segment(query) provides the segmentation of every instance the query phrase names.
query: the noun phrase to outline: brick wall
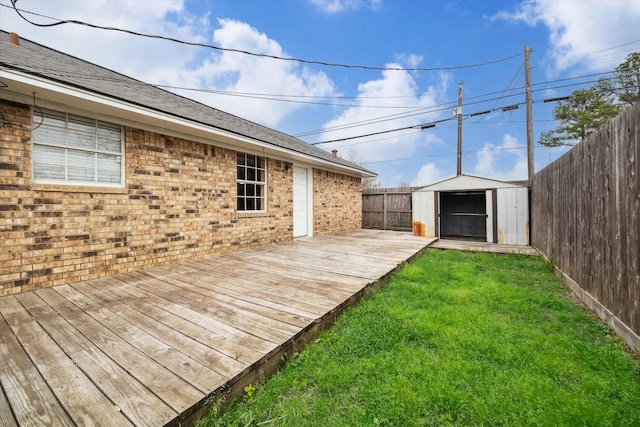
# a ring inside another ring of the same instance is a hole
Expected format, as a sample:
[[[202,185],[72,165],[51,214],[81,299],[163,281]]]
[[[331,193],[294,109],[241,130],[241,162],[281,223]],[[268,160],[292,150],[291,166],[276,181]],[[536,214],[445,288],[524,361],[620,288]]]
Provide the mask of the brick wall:
[[[70,283],[248,248],[291,240],[293,227],[292,216],[293,196],[291,163],[267,159],[267,214],[236,213],[236,151],[165,136],[133,128],[125,128],[125,188],[84,187],[34,184],[31,178],[30,110],[28,106],[0,100],[0,112],[10,124],[0,129],[0,296],[65,283]],[[316,234],[330,234],[361,228],[361,206],[360,179],[314,170],[314,228]]]
[[[361,179],[343,175],[332,172],[314,169],[313,177],[314,199],[314,235],[336,234],[360,229],[362,224],[362,194]]]

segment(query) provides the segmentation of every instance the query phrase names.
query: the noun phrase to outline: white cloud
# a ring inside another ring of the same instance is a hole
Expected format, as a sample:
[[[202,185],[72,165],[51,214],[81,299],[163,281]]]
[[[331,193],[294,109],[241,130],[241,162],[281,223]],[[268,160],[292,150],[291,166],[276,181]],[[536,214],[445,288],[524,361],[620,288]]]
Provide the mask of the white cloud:
[[[295,110],[302,108],[304,104],[289,102],[276,102],[260,98],[274,98],[270,94],[297,96],[330,96],[337,95],[332,81],[325,73],[315,71],[291,61],[285,61],[233,52],[225,51],[214,53],[205,58],[194,69],[182,69],[174,74],[163,72],[166,81],[177,86],[206,87],[228,92],[235,92],[236,96],[205,93],[190,93],[186,95],[225,111],[271,126],[276,126],[282,119]],[[235,49],[273,56],[289,57],[279,43],[244,22],[228,19],[218,19],[220,27],[213,32],[213,44],[226,49]],[[250,101],[236,93],[252,94]]]
[[[296,63],[192,46],[71,24],[67,24],[45,29],[35,27],[18,18],[15,13],[3,7],[0,14],[0,28],[16,32],[21,36],[149,83],[209,90],[264,94],[323,96],[337,96],[333,83],[325,73],[313,71]],[[148,34],[156,34],[183,40],[277,56],[288,56],[278,42],[245,23],[229,19],[219,19],[217,29],[212,26],[209,15],[196,16],[185,10],[183,2],[175,0],[154,1],[151,8],[148,2],[134,1],[119,1],[116,8],[109,0],[36,2],[21,5],[24,9],[61,19],[75,19],[99,25],[115,27]],[[269,101],[258,97],[250,98],[193,91],[181,91],[183,95],[228,112],[273,127],[294,111],[308,105],[302,103]],[[38,22],[52,22],[44,17],[30,17]]]
[[[501,180],[520,180],[527,179],[528,173],[528,166],[526,144],[522,144],[511,134],[504,135],[502,144],[496,145],[486,142],[481,150],[476,153],[476,163],[471,174]]]
[[[443,171],[439,169],[435,163],[431,162],[423,165],[418,172],[415,178],[412,179],[411,184],[413,186],[426,186],[440,181],[446,178],[447,176]]]
[[[357,99],[354,107],[348,107],[323,126],[324,131],[319,138],[320,142],[382,132],[419,125],[434,120],[434,116],[428,114],[429,109],[438,103],[437,94],[446,92],[449,76],[445,74],[440,75],[438,87],[430,87],[422,94],[411,74],[405,71],[385,70],[380,79],[368,81],[359,85]],[[354,150],[367,162],[381,162],[411,156],[420,148],[425,149],[440,141],[430,130],[422,131],[418,128],[409,129],[323,145],[327,149],[333,148]],[[401,67],[397,64],[388,64],[387,67]],[[357,124],[367,124],[362,126]]]
[[[167,62],[168,58],[178,66],[186,63],[194,57],[196,50],[174,43],[155,40],[113,31],[94,29],[75,24],[65,24],[48,28],[38,28],[24,21],[8,8],[2,7],[0,11],[0,27],[5,30],[17,32],[21,36],[89,61],[140,79],[146,79],[151,64]],[[208,26],[206,17],[199,17],[185,13],[183,1],[174,0],[154,1],[152,8],[147,2],[133,1],[119,1],[115,8],[113,2],[102,0],[80,2],[76,1],[36,2],[18,3],[18,7],[46,16],[62,20],[74,19],[99,25],[126,29],[142,33],[161,34],[180,39],[200,42],[204,42]],[[31,20],[41,23],[51,23],[50,19],[25,13]],[[6,1],[1,3],[7,5]]]
[[[596,71],[611,70],[623,61],[628,53],[637,49],[638,31],[638,22],[640,22],[640,2],[624,0],[593,1],[589,0],[560,1],[551,0],[526,0],[517,6],[513,12],[501,11],[492,18],[514,22],[523,22],[531,26],[542,24],[548,28],[551,47],[551,54],[555,71],[562,71],[577,65]],[[636,42],[635,49],[628,42]]]
[[[336,13],[343,12],[347,10],[356,10],[367,6],[373,10],[376,10],[380,8],[382,4],[382,0],[310,0],[311,3],[328,13]]]

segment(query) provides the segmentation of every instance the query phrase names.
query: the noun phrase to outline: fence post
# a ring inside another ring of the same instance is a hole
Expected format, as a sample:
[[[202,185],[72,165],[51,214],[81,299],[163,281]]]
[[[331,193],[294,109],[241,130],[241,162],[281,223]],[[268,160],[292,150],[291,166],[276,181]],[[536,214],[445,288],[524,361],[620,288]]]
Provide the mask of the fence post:
[[[387,199],[387,195],[386,191],[383,195],[383,230],[387,230],[388,226],[388,222],[387,207],[388,204]]]

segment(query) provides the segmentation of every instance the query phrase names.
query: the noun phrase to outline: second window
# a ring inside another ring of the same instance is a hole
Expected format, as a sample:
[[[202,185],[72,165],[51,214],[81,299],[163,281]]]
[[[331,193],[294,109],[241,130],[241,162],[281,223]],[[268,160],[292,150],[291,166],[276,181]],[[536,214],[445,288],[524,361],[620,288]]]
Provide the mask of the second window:
[[[266,163],[265,158],[254,155],[243,153],[237,153],[237,210],[240,212],[245,212],[262,211],[266,210],[265,200],[266,188]]]

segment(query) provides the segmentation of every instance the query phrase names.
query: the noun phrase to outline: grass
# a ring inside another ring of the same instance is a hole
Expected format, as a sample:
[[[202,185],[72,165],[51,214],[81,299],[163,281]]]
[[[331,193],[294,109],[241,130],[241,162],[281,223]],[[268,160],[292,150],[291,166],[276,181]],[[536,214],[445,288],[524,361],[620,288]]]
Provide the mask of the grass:
[[[293,355],[284,367],[269,379],[245,389],[247,394],[221,413],[215,409],[197,425],[202,427],[225,426],[455,426],[640,426],[640,360],[626,353],[620,340],[612,336],[606,326],[591,317],[571,299],[566,289],[541,258],[516,255],[503,256],[453,251],[428,250],[424,255],[401,269],[386,286],[341,316],[332,330],[323,333],[301,353]]]

